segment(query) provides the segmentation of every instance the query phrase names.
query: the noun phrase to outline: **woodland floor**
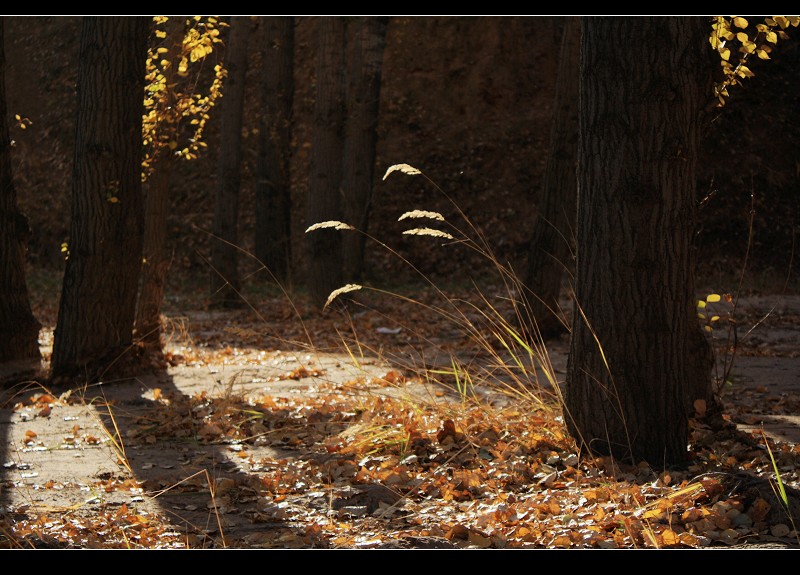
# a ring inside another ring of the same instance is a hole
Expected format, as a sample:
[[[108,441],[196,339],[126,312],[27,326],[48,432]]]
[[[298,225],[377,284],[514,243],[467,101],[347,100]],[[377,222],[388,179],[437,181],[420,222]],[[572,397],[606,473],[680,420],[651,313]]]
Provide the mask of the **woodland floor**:
[[[183,312],[174,300],[167,315],[165,360],[138,377],[67,388],[47,388],[34,380],[4,390],[1,414],[0,548],[710,548],[743,546],[800,548],[795,522],[799,520],[800,444],[800,295],[751,295],[738,302],[739,341],[731,381],[723,394],[727,416],[743,433],[717,433],[693,424],[690,465],[686,469],[657,472],[644,464],[632,467],[603,457],[580,462],[543,369],[499,369],[499,360],[514,364],[503,346],[487,346],[416,305],[389,298],[363,299],[364,307],[348,316],[335,311],[298,318],[283,299],[264,294],[249,310]],[[563,382],[568,345],[566,337],[546,347],[554,377]],[[776,495],[785,486],[793,518]],[[422,302],[434,303],[435,292],[415,292]],[[447,295],[477,302],[475,292]],[[451,356],[464,367],[455,379]],[[724,331],[713,332],[720,353]],[[46,358],[50,343],[46,329],[42,341]],[[776,483],[772,457],[782,480]]]

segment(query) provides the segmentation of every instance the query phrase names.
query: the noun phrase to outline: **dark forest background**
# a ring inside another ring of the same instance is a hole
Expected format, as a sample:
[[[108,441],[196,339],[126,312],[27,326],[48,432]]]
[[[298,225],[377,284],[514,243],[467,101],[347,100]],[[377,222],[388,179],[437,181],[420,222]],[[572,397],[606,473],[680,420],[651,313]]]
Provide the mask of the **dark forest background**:
[[[548,150],[563,17],[393,17],[386,38],[378,131],[374,204],[368,232],[396,248],[426,274],[438,280],[459,282],[482,275],[488,263],[466,250],[446,249],[402,235],[398,215],[410,209],[440,210],[450,221],[458,220],[453,205],[420,179],[398,178],[379,180],[389,165],[410,163],[434,180],[485,233],[497,256],[521,270],[525,263]],[[800,53],[796,37],[778,44],[770,60],[752,62],[756,76],[733,90],[728,105],[717,115],[707,136],[698,187],[702,228],[698,237],[700,280],[719,289],[731,289],[747,251],[749,222],[754,208],[749,274],[752,287],[781,281],[790,272],[800,196],[800,104]],[[60,278],[65,259],[60,247],[68,240],[70,180],[73,156],[80,17],[19,17],[6,19],[8,111],[32,122],[24,129],[12,122],[14,172],[21,210],[28,216],[32,230],[29,249],[32,285],[36,285],[38,271]],[[207,152],[196,161],[179,163],[170,196],[170,288],[206,288],[216,180],[219,122],[217,107],[206,131]],[[296,18],[292,177],[293,252],[292,289],[302,292],[304,279],[303,231],[311,222],[304,222],[314,94],[315,17]],[[252,253],[255,230],[254,197],[262,65],[258,41],[251,40],[248,61],[243,138],[243,169],[239,230],[241,248]],[[396,258],[368,243],[365,258],[365,281],[394,286],[409,281],[412,272]],[[246,287],[269,280],[256,261],[243,256],[239,262]]]

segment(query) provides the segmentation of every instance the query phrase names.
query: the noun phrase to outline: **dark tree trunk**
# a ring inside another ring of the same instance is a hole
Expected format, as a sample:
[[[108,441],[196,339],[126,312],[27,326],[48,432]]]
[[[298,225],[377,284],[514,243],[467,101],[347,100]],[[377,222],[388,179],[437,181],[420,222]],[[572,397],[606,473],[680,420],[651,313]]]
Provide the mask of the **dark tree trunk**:
[[[372,196],[376,138],[380,95],[382,65],[388,17],[360,17],[355,22],[357,27],[354,35],[348,70],[347,102],[348,110],[345,132],[343,176],[342,182],[345,221],[360,230],[367,232]],[[349,282],[362,280],[363,262],[366,236],[359,233],[343,235],[343,256],[345,280]]]
[[[40,327],[31,310],[25,276],[25,265],[27,241],[29,230],[27,219],[18,209],[12,171],[5,88],[4,18],[0,18],[0,363],[17,360],[40,359],[38,338]]]
[[[135,325],[137,339],[153,350],[160,351],[162,327],[160,313],[170,261],[166,250],[170,184],[175,161],[171,154],[166,151],[158,156],[153,165],[153,172],[147,183],[147,188],[144,196],[145,230],[143,248],[143,264],[141,276],[141,287],[137,304]]]
[[[643,459],[657,466],[683,462],[687,456],[689,403],[692,396],[711,387],[710,365],[699,360],[698,325],[695,308],[692,239],[695,222],[695,173],[701,133],[701,113],[711,96],[711,75],[707,57],[708,19],[700,17],[609,18],[591,17],[583,20],[580,101],[576,297],[565,395],[566,421],[582,450],[638,461]]]
[[[343,132],[344,116],[344,64],[345,22],[343,17],[321,17],[318,21],[318,36],[316,74],[316,99],[314,109],[314,123],[311,154],[309,192],[307,204],[307,225],[332,220],[341,220],[341,197]],[[308,288],[314,304],[322,306],[332,291],[342,286],[342,260],[341,231],[322,229],[306,234],[308,250]]]
[[[270,279],[282,282],[289,280],[291,261],[291,189],[290,185],[291,129],[294,84],[293,80],[294,36],[294,17],[268,17],[264,20],[265,30],[263,57],[264,67],[262,100],[264,108],[259,139],[259,155],[257,164],[255,249],[257,258],[271,271]]]
[[[528,315],[523,318],[532,324],[530,328],[533,334],[539,333],[545,338],[550,338],[566,331],[558,301],[564,272],[572,269],[577,191],[578,92],[579,80],[581,25],[578,17],[567,17],[563,30],[549,155],[545,170],[539,209],[529,250],[529,260],[525,280]]]
[[[69,244],[69,257],[65,273],[52,356],[52,372],[56,375],[114,361],[131,346],[137,289],[142,260],[143,214],[141,178],[143,97],[147,38],[151,19],[146,17],[85,17],[82,26],[77,91],[76,143],[72,181],[72,219]]]
[[[222,100],[220,147],[218,166],[216,199],[211,256],[211,288],[212,298],[216,303],[224,305],[240,305],[241,301],[239,296],[240,282],[238,271],[238,233],[239,195],[241,183],[241,138],[248,41],[251,25],[249,17],[232,17],[230,23],[230,32],[225,58],[228,75],[225,85],[225,94]]]
[[[168,215],[172,175],[176,160],[173,151],[165,145],[157,153],[153,166],[153,170],[144,190],[144,226],[143,261],[141,275],[141,285],[136,309],[135,330],[137,338],[152,351],[160,352],[162,335],[161,310],[170,261],[166,246],[168,234]],[[174,84],[185,31],[185,19],[180,17],[170,17],[166,31],[167,35],[166,42],[173,63],[164,72],[167,87]],[[167,90],[168,98],[163,102],[166,108],[174,105],[174,90]],[[166,121],[167,130],[174,129],[174,125]],[[168,110],[162,110],[158,112],[164,115],[171,114]]]

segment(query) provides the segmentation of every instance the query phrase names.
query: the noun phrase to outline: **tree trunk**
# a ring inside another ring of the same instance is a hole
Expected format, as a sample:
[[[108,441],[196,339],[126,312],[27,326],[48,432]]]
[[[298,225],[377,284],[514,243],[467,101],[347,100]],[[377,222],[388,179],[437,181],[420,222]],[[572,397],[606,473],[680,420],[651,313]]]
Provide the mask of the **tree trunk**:
[[[343,17],[320,17],[318,21],[318,37],[316,75],[316,95],[310,167],[309,193],[307,205],[307,225],[332,220],[341,220],[340,196],[341,198],[343,132],[344,116],[343,72],[344,66],[345,22]],[[322,229],[306,234],[308,250],[308,288],[314,305],[322,306],[332,291],[342,286],[342,266],[341,231],[329,229]]]
[[[162,327],[160,314],[170,262],[166,250],[170,184],[175,160],[166,149],[154,162],[152,175],[147,183],[147,189],[144,196],[145,230],[143,248],[143,264],[141,276],[141,286],[136,311],[136,334],[138,339],[152,350],[160,350]]]
[[[539,333],[545,338],[550,338],[566,331],[559,308],[558,301],[564,271],[571,269],[575,228],[577,192],[578,98],[581,27],[580,18],[568,16],[563,30],[549,155],[543,181],[541,200],[529,250],[529,259],[525,282],[528,315],[524,319],[532,324],[529,328],[533,334]]]
[[[135,329],[137,338],[152,351],[160,352],[162,327],[161,318],[161,309],[170,262],[166,248],[168,233],[168,215],[172,174],[175,166],[176,159],[171,149],[165,145],[157,151],[151,175],[147,183],[144,194],[144,226],[143,261],[141,275],[141,284],[136,311]],[[172,63],[164,72],[167,86],[173,86],[179,61],[185,30],[185,19],[180,17],[170,17],[166,29],[167,36],[166,41]],[[170,98],[165,100],[163,106],[168,108],[175,105],[174,88],[166,91]],[[165,120],[166,130],[176,130],[175,124]],[[158,113],[166,115],[171,112],[163,109]]]
[[[262,99],[264,110],[259,137],[259,154],[257,164],[255,249],[257,258],[265,265],[271,274],[270,278],[282,282],[289,280],[291,261],[291,189],[290,184],[291,128],[294,84],[293,80],[294,66],[294,17],[268,17],[264,19],[265,29],[263,52],[264,69]]]
[[[692,238],[695,222],[695,171],[701,133],[701,112],[711,97],[711,76],[707,57],[708,20],[701,17],[608,18],[592,17],[583,20],[580,101],[576,297],[565,395],[566,421],[582,450],[637,461],[644,459],[657,466],[683,462],[687,458],[688,406],[692,394],[711,388],[709,364],[698,361]]]
[[[52,355],[52,372],[57,375],[114,361],[131,346],[136,297],[142,256],[143,221],[141,181],[143,96],[147,38],[151,20],[146,17],[85,17],[82,24],[77,90],[76,142],[72,180],[72,197],[69,257],[65,273]]]
[[[226,306],[241,305],[241,300],[239,296],[240,282],[238,271],[238,233],[239,195],[241,183],[241,138],[248,41],[251,25],[249,17],[232,17],[225,60],[228,76],[225,85],[225,95],[222,100],[220,143],[218,166],[216,199],[211,256],[211,297],[216,303]]]
[[[12,170],[5,87],[4,18],[0,18],[0,363],[17,360],[40,359],[40,354],[38,338],[40,327],[31,310],[25,276],[25,265],[27,241],[30,232],[27,220],[18,208]]]
[[[372,196],[376,138],[380,95],[382,65],[388,17],[362,17],[357,19],[357,28],[354,36],[348,71],[347,101],[348,109],[345,133],[342,188],[344,195],[344,211],[345,221],[360,230],[367,232]],[[349,282],[361,281],[363,273],[363,262],[366,236],[359,233],[343,235],[343,256],[345,280]]]

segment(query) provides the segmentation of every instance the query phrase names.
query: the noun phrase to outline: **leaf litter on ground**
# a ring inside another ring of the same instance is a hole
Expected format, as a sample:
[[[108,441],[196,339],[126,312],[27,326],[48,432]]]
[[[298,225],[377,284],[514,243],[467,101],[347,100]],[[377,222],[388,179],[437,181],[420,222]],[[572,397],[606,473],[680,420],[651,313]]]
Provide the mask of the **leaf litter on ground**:
[[[533,402],[520,395],[504,402],[495,395],[465,394],[446,377],[397,367],[379,377],[332,381],[310,361],[275,377],[283,381],[313,381],[314,393],[290,395],[201,391],[191,396],[155,389],[145,396],[147,410],[129,416],[122,439],[126,451],[156,447],[180,439],[198,447],[224,448],[239,468],[229,476],[210,474],[206,452],[189,450],[183,465],[188,477],[176,482],[166,466],[140,464],[139,469],[165,473],[163,480],[119,474],[94,479],[87,492],[125,492],[132,500],[117,506],[85,506],[42,510],[33,505],[4,510],[0,522],[0,547],[104,547],[165,548],[221,547],[336,548],[700,548],[775,541],[798,547],[798,536],[791,518],[770,488],[775,485],[767,442],[787,487],[797,489],[800,446],[772,441],[762,435],[717,435],[699,423],[692,426],[691,464],[685,469],[657,472],[645,464],[627,465],[609,458],[581,458],[566,430],[558,404],[546,393]],[[442,353],[458,352],[475,360],[487,359],[487,351],[463,333],[402,302],[381,302],[345,316],[333,313],[308,319],[302,329],[313,334],[315,347],[328,350],[345,344],[355,360],[390,346],[400,355],[433,345]],[[194,335],[171,343],[164,358],[170,365],[245,366],[273,360],[277,349],[265,333],[233,313],[234,329],[215,329],[220,316],[194,323]],[[58,417],[60,406],[84,401],[77,392],[62,397],[42,391],[12,405],[21,418]],[[186,498],[172,507],[182,513],[203,512],[211,519],[204,525],[182,523],[156,506],[145,511],[139,502],[158,501],[167,494]],[[76,425],[63,442],[91,445],[104,441]],[[302,330],[284,318],[279,325],[293,339],[302,340]],[[226,529],[229,517],[243,517],[248,529]],[[36,489],[57,490],[64,486],[40,477]],[[388,325],[407,328],[395,334],[376,329]],[[37,446],[33,431],[19,450]],[[736,403],[737,418],[749,409]],[[428,394],[410,393],[411,389],[428,389]],[[290,354],[313,353],[308,347]],[[478,388],[492,384],[488,381],[477,381]]]

